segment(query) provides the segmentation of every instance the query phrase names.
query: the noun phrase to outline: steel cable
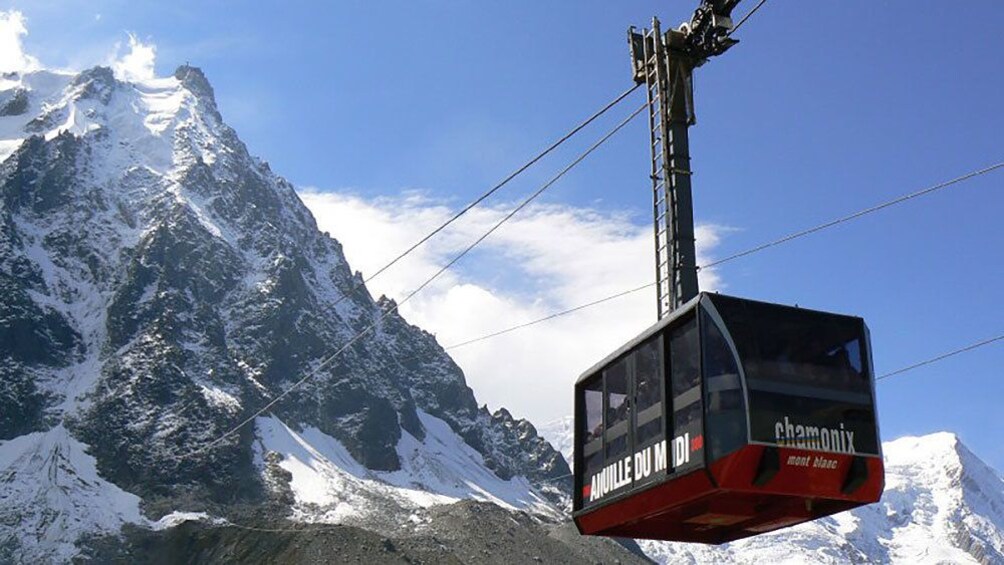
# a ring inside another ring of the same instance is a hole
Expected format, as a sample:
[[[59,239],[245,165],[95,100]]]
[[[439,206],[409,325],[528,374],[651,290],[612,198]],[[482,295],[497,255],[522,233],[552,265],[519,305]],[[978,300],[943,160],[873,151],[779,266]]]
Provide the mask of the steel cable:
[[[995,164],[918,191],[897,198],[813,227],[793,233],[767,243],[761,244],[746,250],[700,266],[697,269],[708,269],[800,238],[861,217],[886,208],[941,190],[970,179],[1004,168],[1004,162]],[[655,286],[654,282],[611,295],[530,321],[462,342],[444,347],[444,349],[458,348],[531,326],[578,311]]]
[[[992,338],[986,339],[940,355],[884,374],[876,378],[877,381],[913,370],[946,359],[996,342],[1004,339],[1004,334]]]
[[[641,86],[637,84],[621,94],[553,143],[540,153],[515,170],[487,191],[458,211],[451,217],[398,255],[371,275],[363,279],[353,286],[350,291],[344,294],[335,301],[335,305],[354,294],[367,283],[380,275],[409,254],[435,236],[462,216],[491,196],[518,176],[552,152],[565,142],[622,101]]]
[[[325,359],[316,367],[281,393],[217,439],[189,453],[193,455],[211,449],[270,409],[333,362],[338,356],[380,325],[382,321],[396,311],[445,272],[514,216],[522,210],[619,131],[649,106],[647,102],[624,119],[532,194],[523,201],[420,285],[401,300],[385,310],[376,320],[353,336],[349,341]]]
[[[735,33],[740,27],[766,3],[766,0],[760,0],[760,2],[756,5],[748,12],[744,16],[733,28],[728,35]]]

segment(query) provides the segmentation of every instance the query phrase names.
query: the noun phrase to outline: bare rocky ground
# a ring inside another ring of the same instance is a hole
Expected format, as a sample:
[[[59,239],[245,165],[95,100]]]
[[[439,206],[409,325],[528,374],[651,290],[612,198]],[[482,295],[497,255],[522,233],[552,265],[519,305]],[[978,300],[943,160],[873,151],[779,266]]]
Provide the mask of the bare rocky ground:
[[[402,527],[399,532],[386,535],[353,526],[332,526],[249,522],[240,527],[190,522],[162,532],[132,529],[121,539],[95,540],[80,562],[147,564],[272,563],[307,564],[340,563],[390,564],[519,564],[523,563],[588,564],[650,564],[630,540],[623,545],[611,540],[579,536],[572,523],[552,524],[541,523],[523,512],[511,512],[489,503],[467,501],[431,509],[423,515],[419,527]]]

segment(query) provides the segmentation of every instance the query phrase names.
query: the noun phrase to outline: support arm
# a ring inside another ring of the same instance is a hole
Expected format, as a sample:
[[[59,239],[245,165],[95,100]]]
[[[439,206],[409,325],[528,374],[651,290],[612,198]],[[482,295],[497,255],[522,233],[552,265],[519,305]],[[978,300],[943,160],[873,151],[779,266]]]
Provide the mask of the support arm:
[[[660,319],[696,296],[698,292],[689,146],[689,127],[695,123],[693,96],[693,71],[713,56],[721,54],[737,42],[729,36],[733,26],[730,14],[740,0],[704,0],[689,22],[676,30],[661,31],[658,19],[654,17],[652,28],[639,32],[631,28],[628,35],[632,56],[633,79],[640,84],[645,84],[648,96],[652,162],[651,173],[653,196],[658,314]]]

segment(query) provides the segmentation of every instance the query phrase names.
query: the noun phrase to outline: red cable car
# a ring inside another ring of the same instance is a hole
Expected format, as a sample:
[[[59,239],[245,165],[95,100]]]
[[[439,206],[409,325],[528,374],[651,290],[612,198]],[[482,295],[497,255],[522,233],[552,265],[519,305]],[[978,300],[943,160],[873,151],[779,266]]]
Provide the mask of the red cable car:
[[[721,543],[785,527],[878,501],[885,485],[876,413],[869,333],[863,319],[702,292],[582,375],[575,385],[574,521],[582,534],[710,543]]]
[[[660,321],[581,376],[575,386],[575,421],[573,519],[582,534],[710,543],[721,543],[786,527],[880,500],[885,483],[876,413],[869,333],[863,319],[713,294],[699,293],[694,238],[688,129],[694,123],[693,70],[736,44],[735,29],[730,14],[740,0],[703,0],[688,24],[664,33],[655,17],[651,29],[629,32],[634,82],[646,85],[649,113],[658,313]]]

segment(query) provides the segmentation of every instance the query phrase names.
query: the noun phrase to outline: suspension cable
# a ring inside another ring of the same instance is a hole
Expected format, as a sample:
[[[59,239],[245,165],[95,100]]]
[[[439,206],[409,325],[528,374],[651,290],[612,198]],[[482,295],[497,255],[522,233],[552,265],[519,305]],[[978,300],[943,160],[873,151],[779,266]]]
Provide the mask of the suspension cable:
[[[760,2],[751,9],[733,28],[729,33],[729,35],[734,33],[754,14],[766,3],[766,0],[760,0]]]
[[[490,228],[399,302],[395,303],[387,309],[370,324],[324,360],[316,367],[281,393],[231,429],[216,439],[202,447],[193,451],[190,455],[211,449],[270,409],[333,362],[338,356],[380,325],[382,321],[396,311],[430,284],[514,216],[522,210],[619,131],[648,107],[647,101],[597,141],[575,159]]]
[[[698,269],[708,269],[791,241],[859,218],[872,213],[949,187],[967,180],[1004,168],[1004,161],[941,183],[862,210],[846,216],[803,230],[793,233],[767,243],[761,244],[730,256],[699,266]],[[635,293],[655,285],[657,283],[650,283],[617,293],[536,319],[445,347],[446,350],[462,347],[531,326]]]
[[[651,283],[628,290],[590,302],[534,320],[491,333],[459,343],[443,347],[444,351],[458,348],[492,338],[515,331],[594,306],[624,296],[652,287],[656,283]]]
[[[876,381],[881,380],[919,368],[928,365],[935,363],[940,361],[999,341],[1004,340],[1004,333],[995,337],[983,340],[940,355],[884,374],[876,378]]]
[[[1004,167],[1004,161],[989,166],[938,184],[859,211],[843,217],[803,230],[788,235],[698,267],[698,269],[709,268],[786,243],[793,240],[812,234],[884,209],[955,185],[967,180],[989,173]]]
[[[358,282],[346,293],[341,296],[335,301],[335,305],[354,294],[367,283],[377,277],[439,233],[473,208],[478,205],[556,149],[561,145],[622,101],[641,86],[636,84],[618,96],[538,154],[504,178],[487,191],[479,196],[457,212],[445,222],[434,229],[384,265],[371,275]]]

